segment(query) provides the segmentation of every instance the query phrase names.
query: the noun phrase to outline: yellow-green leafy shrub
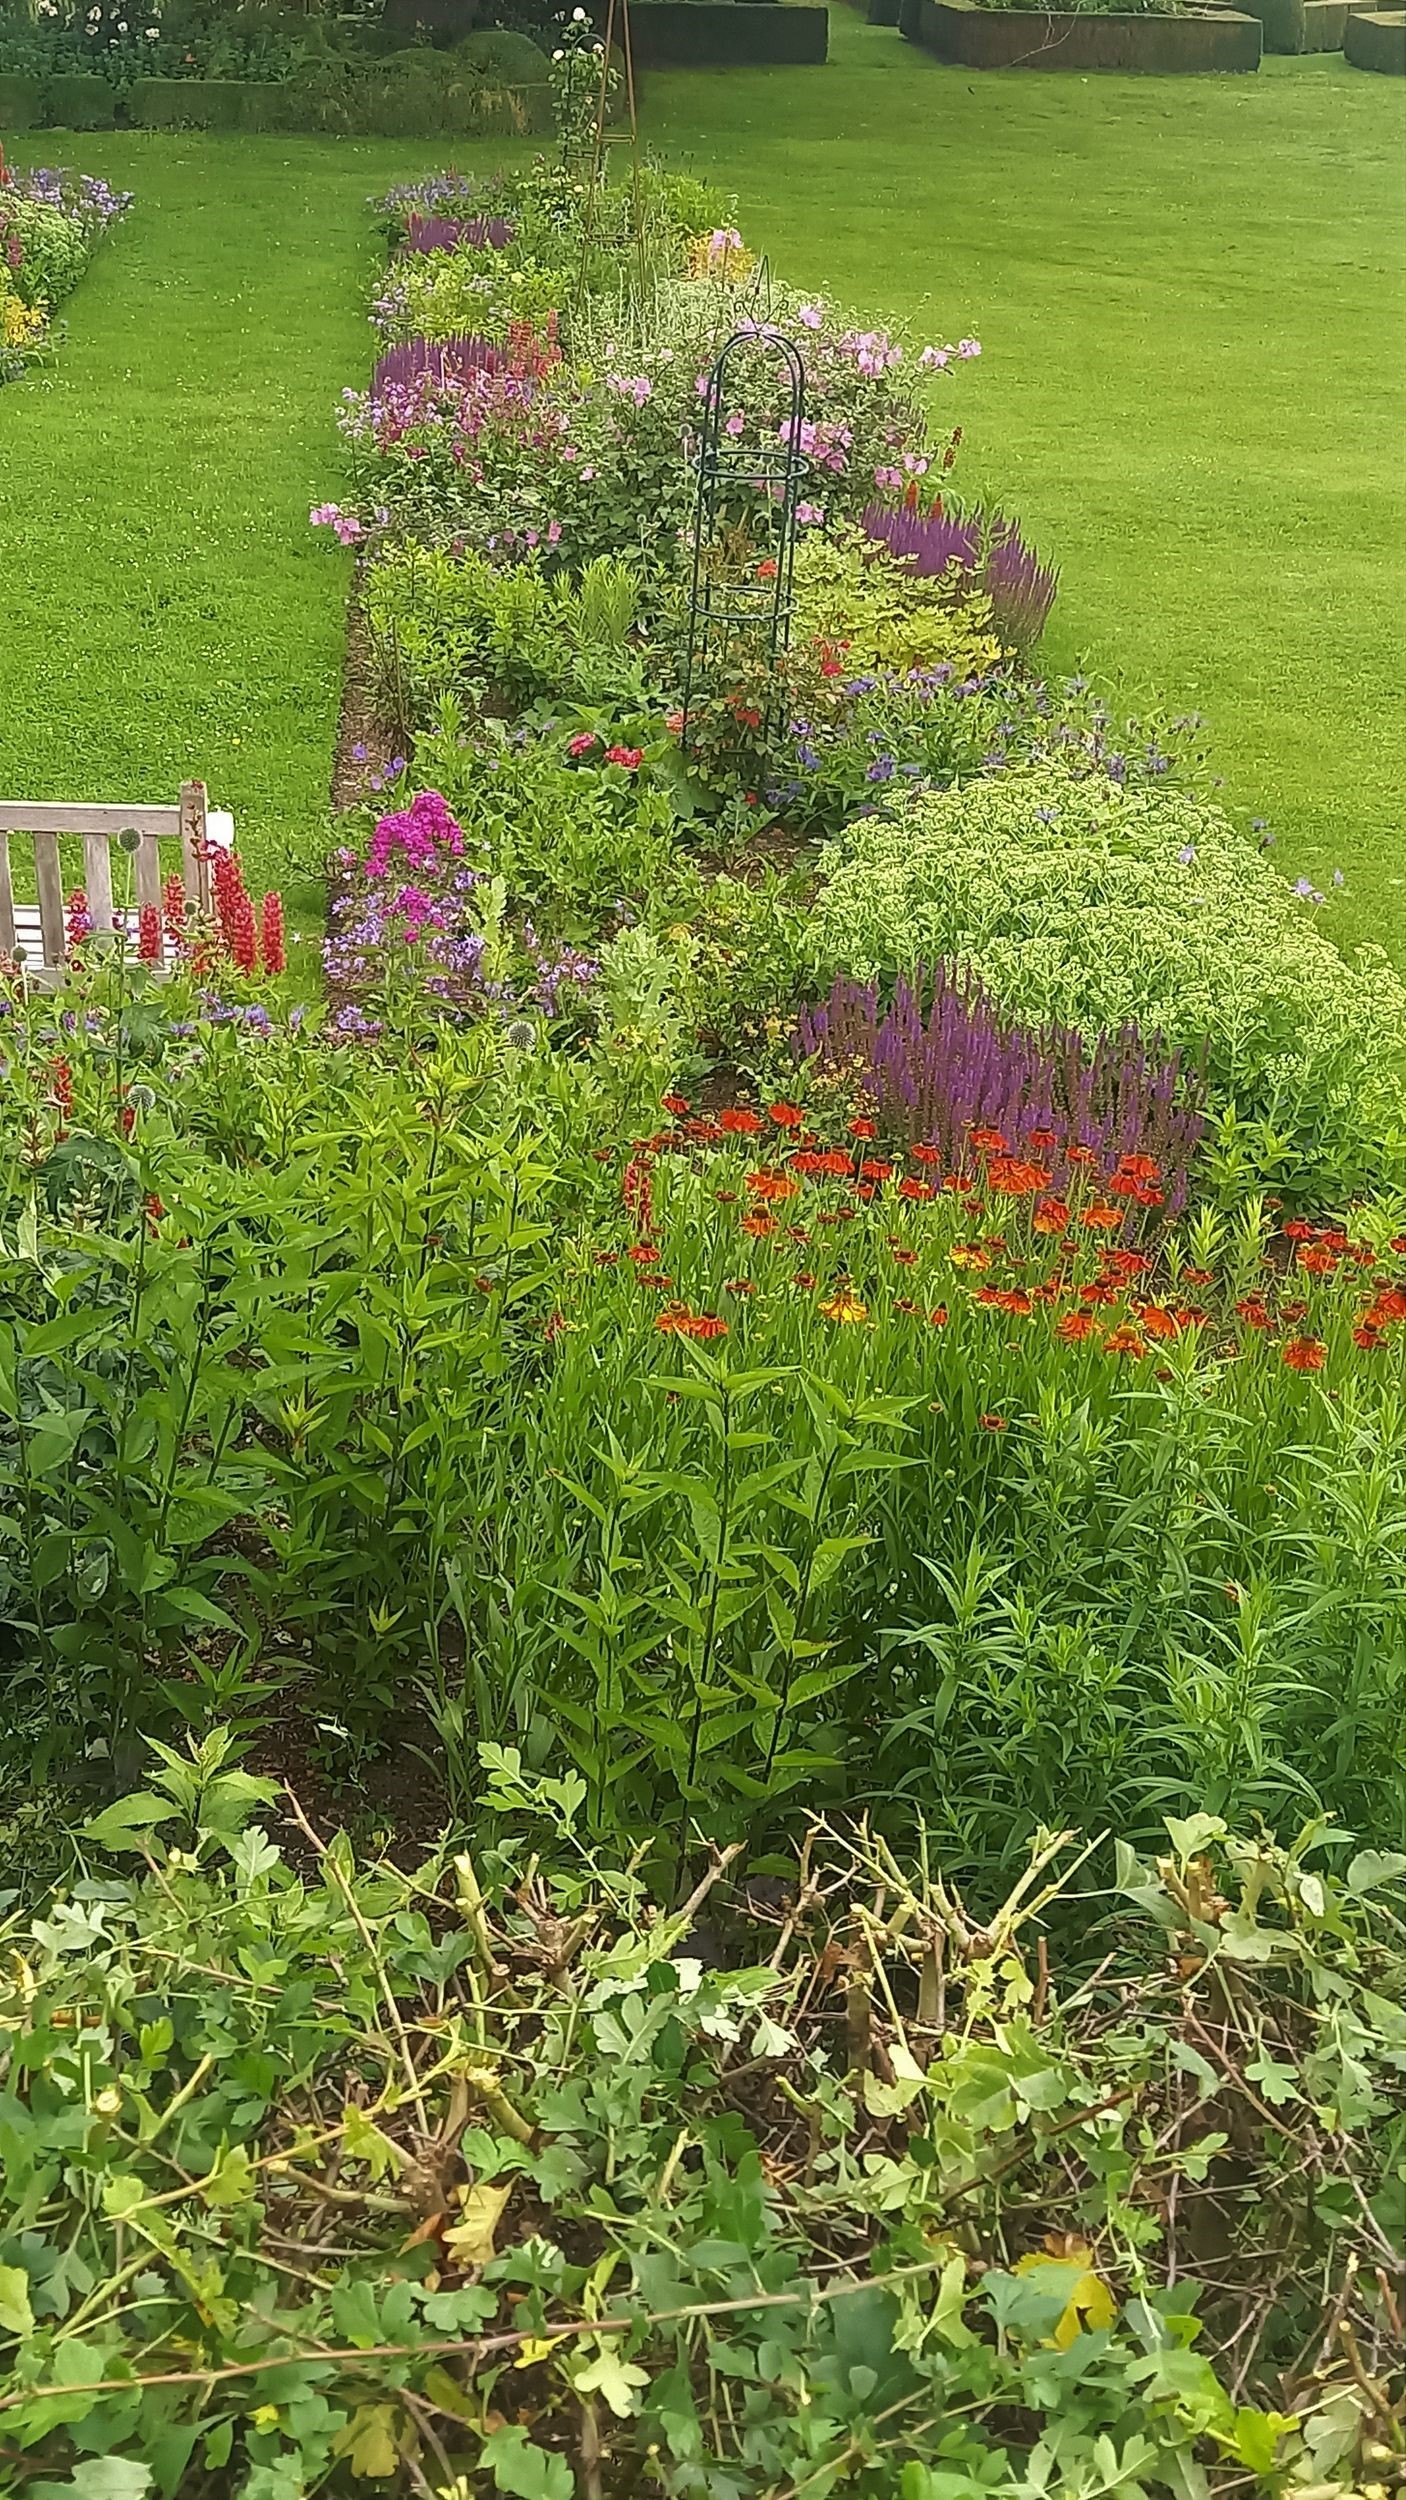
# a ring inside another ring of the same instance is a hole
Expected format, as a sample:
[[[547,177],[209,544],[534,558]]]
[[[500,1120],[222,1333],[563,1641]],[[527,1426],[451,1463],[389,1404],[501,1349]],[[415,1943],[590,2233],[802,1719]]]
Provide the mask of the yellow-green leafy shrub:
[[[814,917],[816,966],[881,979],[946,957],[970,965],[1002,1006],[1025,1021],[1057,1020],[1089,1035],[1133,1023],[1204,1062],[1210,1097],[1265,1180],[1300,1191],[1351,1191],[1393,1176],[1403,1162],[1401,1093],[1406,1037],[1406,988],[1380,949],[1365,948],[1348,961],[1314,920],[1314,904],[1295,890],[1218,809],[1177,791],[1121,788],[1104,778],[1047,767],[922,795],[901,810],[851,826]]]
[[[857,527],[846,525],[828,534],[813,530],[802,537],[796,549],[793,591],[793,637],[826,644],[842,651],[855,671],[891,672],[949,667],[956,678],[980,677],[999,665],[1004,654],[992,626],[990,603],[983,597],[959,598],[951,586],[938,579],[920,577]]]

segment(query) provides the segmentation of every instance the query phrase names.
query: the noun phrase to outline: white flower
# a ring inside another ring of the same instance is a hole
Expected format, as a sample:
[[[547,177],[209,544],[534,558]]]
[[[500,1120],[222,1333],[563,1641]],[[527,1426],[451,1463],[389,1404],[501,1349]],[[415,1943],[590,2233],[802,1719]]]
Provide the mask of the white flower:
[[[564,52],[560,49],[556,49],[551,56],[554,63],[561,62],[565,57]]]
[[[578,7],[573,11],[572,24],[583,24],[587,22],[587,11],[582,7]]]

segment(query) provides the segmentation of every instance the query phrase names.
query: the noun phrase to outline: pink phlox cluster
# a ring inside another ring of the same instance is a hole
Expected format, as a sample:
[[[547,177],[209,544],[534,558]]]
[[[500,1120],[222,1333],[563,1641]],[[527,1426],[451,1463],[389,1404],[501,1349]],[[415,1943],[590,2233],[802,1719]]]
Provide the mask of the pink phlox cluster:
[[[309,518],[311,526],[330,526],[343,546],[355,544],[364,534],[364,525],[356,515],[344,511],[333,502],[311,507]]]
[[[903,348],[885,330],[867,333],[849,332],[840,341],[841,352],[851,356],[861,374],[870,379],[878,379],[902,361]]]
[[[367,852],[366,871],[369,878],[383,878],[401,863],[415,871],[434,870],[442,866],[446,855],[460,856],[464,850],[464,835],[443,797],[438,791],[422,791],[415,796],[408,808],[386,814],[378,820]],[[408,886],[397,899],[398,909],[411,910],[404,899],[418,890]],[[433,908],[425,897],[427,911]]]

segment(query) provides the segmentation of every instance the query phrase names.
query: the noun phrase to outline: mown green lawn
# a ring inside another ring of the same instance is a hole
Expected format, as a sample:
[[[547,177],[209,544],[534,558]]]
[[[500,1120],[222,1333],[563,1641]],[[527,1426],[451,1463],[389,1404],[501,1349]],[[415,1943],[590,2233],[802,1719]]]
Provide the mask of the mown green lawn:
[[[967,430],[959,483],[1003,498],[1064,568],[1048,657],[1089,667],[1140,705],[1206,711],[1232,802],[1273,822],[1285,866],[1323,882],[1340,864],[1351,882],[1333,920],[1344,935],[1380,934],[1406,962],[1403,721],[1406,595],[1406,303],[1400,187],[1406,92],[1328,59],[1268,63],[1258,77],[1143,80],[954,72],[837,7],[829,70],[677,73],[648,80],[643,115],[649,144],[736,189],[743,225],[788,274],[872,311],[985,343],[942,402]],[[348,560],[306,526],[308,504],[338,490],[335,396],[367,364],[364,293],[377,260],[366,195],[443,154],[433,143],[36,132],[11,152],[89,167],[137,190],[139,204],[69,308],[67,339],[50,370],[0,393],[0,790],[4,795],[161,797],[193,768],[236,813],[259,872],[317,853],[325,822]]]
[[[829,69],[669,75],[647,82],[650,140],[738,190],[746,233],[802,284],[985,346],[942,403],[967,430],[957,484],[1003,499],[1063,567],[1046,659],[1114,680],[1134,711],[1155,701],[1208,714],[1228,796],[1243,814],[1271,820],[1283,864],[1322,883],[1341,865],[1350,891],[1330,916],[1338,935],[1380,937],[1406,962],[1406,85],[1349,68],[1340,56],[1266,61],[1257,76],[1158,78],[969,72],[944,66],[843,6],[832,9]]]
[[[9,151],[15,160],[57,162],[99,172],[138,196],[66,310],[67,335],[48,369],[0,391],[0,796],[165,799],[190,772],[207,779],[214,801],[235,808],[242,843],[259,876],[281,875],[289,858],[314,860],[326,846],[329,774],[339,695],[349,557],[307,523],[310,504],[338,494],[341,464],[335,421],[339,390],[369,367],[365,301],[380,249],[366,205],[370,193],[439,161],[437,145],[191,135],[31,133]]]

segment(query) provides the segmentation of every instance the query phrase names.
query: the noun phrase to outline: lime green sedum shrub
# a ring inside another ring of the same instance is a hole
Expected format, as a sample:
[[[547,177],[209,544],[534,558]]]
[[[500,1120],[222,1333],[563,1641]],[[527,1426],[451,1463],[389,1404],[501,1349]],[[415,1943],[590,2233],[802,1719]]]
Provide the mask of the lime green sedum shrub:
[[[812,937],[817,971],[881,979],[945,957],[971,966],[1004,1008],[1025,1021],[1057,1020],[1090,1035],[1135,1023],[1204,1064],[1210,1104],[1220,1114],[1228,1177],[1257,1179],[1302,1194],[1347,1192],[1399,1178],[1406,1161],[1400,1106],[1406,1059],[1406,987],[1377,947],[1346,959],[1316,923],[1313,903],[1301,897],[1217,808],[1177,791],[1125,788],[1044,767],[915,797],[901,812],[857,821],[837,843],[834,869],[816,907]]]

